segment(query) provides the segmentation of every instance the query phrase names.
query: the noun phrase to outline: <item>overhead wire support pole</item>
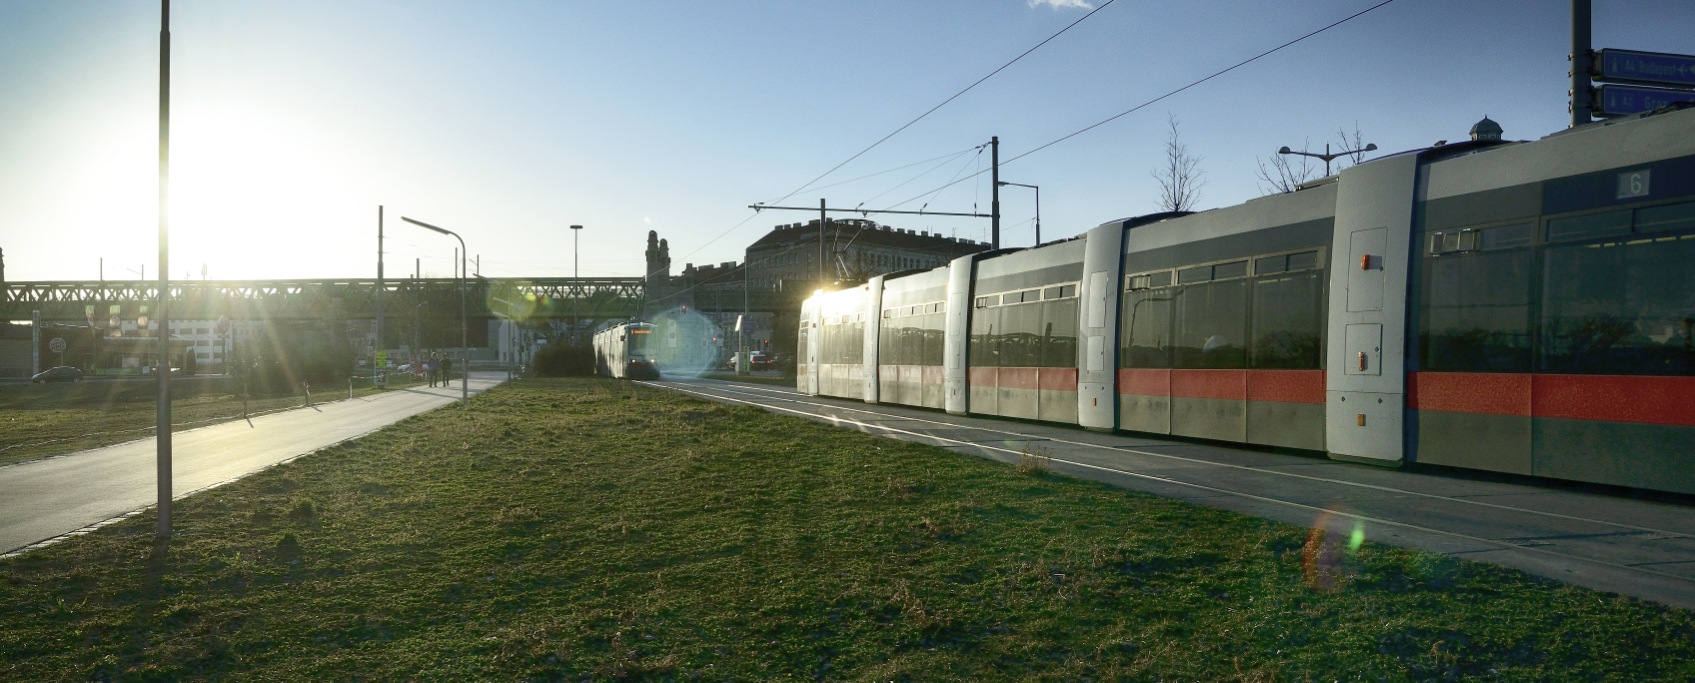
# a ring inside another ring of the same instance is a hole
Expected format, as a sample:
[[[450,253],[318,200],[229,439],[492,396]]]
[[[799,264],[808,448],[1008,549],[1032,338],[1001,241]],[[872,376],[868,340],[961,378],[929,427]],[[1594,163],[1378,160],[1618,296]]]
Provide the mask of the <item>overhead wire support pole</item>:
[[[171,507],[172,493],[172,447],[169,343],[170,339],[167,303],[169,298],[168,233],[170,58],[169,0],[161,0],[159,108],[159,187],[158,211],[159,297],[157,314],[158,336],[158,358],[156,414],[157,518],[156,536],[169,537],[172,533]]]
[[[991,185],[992,189],[991,230],[991,249],[1000,249],[1000,213],[999,190],[1000,185],[999,174],[998,136],[992,136],[991,141]]]
[[[825,274],[825,261],[824,250],[825,228],[828,212],[825,199],[820,197],[819,208],[818,249],[818,268],[819,288],[823,289],[826,285]]]

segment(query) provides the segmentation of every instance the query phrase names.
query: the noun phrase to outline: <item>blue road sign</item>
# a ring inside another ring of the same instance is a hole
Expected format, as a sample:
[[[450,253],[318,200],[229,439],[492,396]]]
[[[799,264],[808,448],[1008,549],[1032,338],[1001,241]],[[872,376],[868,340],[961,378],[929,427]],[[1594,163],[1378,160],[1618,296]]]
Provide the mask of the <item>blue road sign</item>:
[[[1598,90],[1596,100],[1600,114],[1606,116],[1617,116],[1635,114],[1651,111],[1675,102],[1695,102],[1695,91],[1662,89],[1622,85],[1602,85]]]
[[[1695,56],[1656,53],[1609,49],[1604,49],[1597,52],[1595,63],[1598,70],[1597,80],[1678,86],[1695,86]]]

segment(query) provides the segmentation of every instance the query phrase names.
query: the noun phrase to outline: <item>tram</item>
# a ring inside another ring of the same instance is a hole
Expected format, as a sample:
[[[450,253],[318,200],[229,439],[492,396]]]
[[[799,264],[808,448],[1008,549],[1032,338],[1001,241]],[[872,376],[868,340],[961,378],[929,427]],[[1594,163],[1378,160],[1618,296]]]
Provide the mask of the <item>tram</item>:
[[[605,377],[636,379],[660,379],[659,366],[649,351],[655,326],[649,323],[633,322],[613,326],[596,333],[593,338],[596,373]]]
[[[1586,125],[1530,142],[1501,141],[1497,124],[1484,119],[1468,141],[1381,157],[1285,193],[1194,214],[1161,214],[1109,222],[1068,240],[964,256],[934,270],[879,276],[860,286],[814,295],[802,305],[797,383],[803,393],[1060,423],[1320,451],[1336,459],[1391,465],[1423,463],[1695,494],[1695,110],[1669,110]]]

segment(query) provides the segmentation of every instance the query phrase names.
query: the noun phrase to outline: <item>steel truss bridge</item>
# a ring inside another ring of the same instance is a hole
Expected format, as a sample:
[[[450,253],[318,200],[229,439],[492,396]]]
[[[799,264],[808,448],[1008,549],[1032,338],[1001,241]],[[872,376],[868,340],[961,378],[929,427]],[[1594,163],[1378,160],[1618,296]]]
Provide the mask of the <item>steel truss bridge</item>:
[[[685,305],[701,311],[741,312],[745,295],[740,284],[714,284],[652,292],[643,278],[479,278],[464,281],[466,312],[470,318],[508,317],[523,320],[552,320],[624,318]],[[222,316],[235,320],[352,320],[376,318],[379,286],[375,279],[179,280],[169,282],[169,317],[174,320],[214,320]],[[121,318],[134,319],[143,306],[157,307],[158,281],[107,281],[42,281],[1,283],[0,320],[29,320],[37,310],[43,322],[82,323],[90,316],[97,321],[107,320],[115,305]],[[459,317],[461,281],[450,278],[405,278],[385,280],[380,287],[385,318]],[[749,311],[776,312],[798,307],[800,296],[756,290],[745,293]]]

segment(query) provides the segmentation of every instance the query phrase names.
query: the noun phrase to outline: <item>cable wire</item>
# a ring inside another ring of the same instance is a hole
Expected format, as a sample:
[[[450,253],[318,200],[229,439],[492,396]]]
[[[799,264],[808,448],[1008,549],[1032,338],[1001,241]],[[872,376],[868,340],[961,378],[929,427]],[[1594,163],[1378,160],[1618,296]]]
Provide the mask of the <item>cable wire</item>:
[[[835,172],[941,108],[1022,59],[1113,3],[1115,0],[1107,0],[1083,16],[978,80],[870,145],[807,183],[776,200],[769,202],[773,204],[784,200],[809,188],[813,184]]]
[[[1093,124],[1068,134],[1003,161],[1002,166],[1006,165],[1082,134],[1171,97],[1322,33],[1389,4],[1396,0],[1383,0],[1367,8],[1221,70]],[[937,190],[980,176],[987,171],[980,171],[972,176],[952,181]],[[933,192],[926,192],[890,206],[891,208],[912,202]]]

